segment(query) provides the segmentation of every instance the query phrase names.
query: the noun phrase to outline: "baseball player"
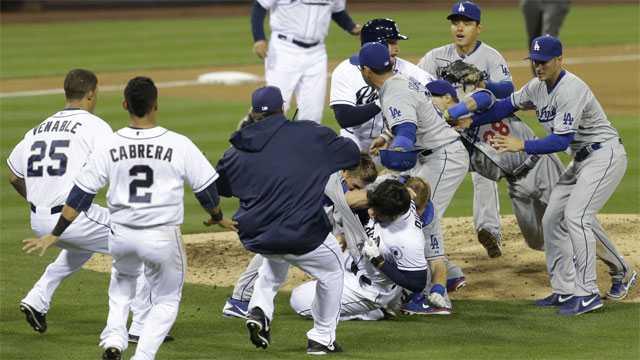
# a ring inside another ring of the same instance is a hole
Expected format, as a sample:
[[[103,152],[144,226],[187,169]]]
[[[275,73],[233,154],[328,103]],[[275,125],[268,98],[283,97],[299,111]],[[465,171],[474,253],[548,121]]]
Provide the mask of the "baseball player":
[[[226,317],[242,318],[246,318],[248,313],[248,305],[254,290],[255,282],[257,280],[258,270],[262,264],[264,257],[257,253],[252,259],[243,273],[239,278],[234,288],[232,296],[228,298],[223,308],[222,315]],[[361,152],[360,159],[360,163],[356,169],[352,170],[342,170],[337,173],[345,193],[351,190],[363,189],[377,179],[377,169],[371,157],[366,153]],[[336,212],[333,208],[333,204],[325,198],[325,208],[330,220],[334,225],[334,230],[337,230],[336,222],[335,218]],[[344,231],[332,231],[337,238],[344,236]]]
[[[363,79],[358,68],[346,59],[335,68],[331,75],[330,104],[338,123],[341,127],[340,135],[352,139],[363,150],[368,151],[372,141],[382,134],[384,126],[378,93],[376,89],[366,83]],[[394,73],[401,73],[415,78],[424,85],[434,79],[432,75],[423,71],[413,64],[398,57],[399,49],[398,40],[408,40],[407,36],[401,34],[395,21],[384,18],[379,18],[367,22],[362,28],[360,35],[361,45],[368,42],[379,42],[388,46]],[[373,156],[376,163],[380,165],[378,156]]]
[[[454,4],[451,14],[446,17],[451,23],[451,33],[454,42],[450,44],[429,51],[418,63],[418,67],[443,79],[443,71],[449,64],[459,60],[473,65],[482,71],[484,80],[477,83],[475,87],[488,89],[499,98],[507,97],[513,92],[514,88],[511,75],[504,59],[497,50],[478,40],[478,35],[483,31],[480,8],[472,2],[466,1]],[[474,186],[473,215],[475,228],[478,235],[478,240],[483,244],[490,258],[500,257],[501,253],[500,212],[497,183],[472,171],[472,179]],[[474,86],[460,84],[456,84],[459,98],[463,98],[464,94],[473,90]]]
[[[369,213],[371,219],[365,227],[368,238],[362,245],[362,255],[355,257],[347,251],[344,257],[344,288],[342,294],[340,320],[347,320],[358,318],[369,320],[379,320],[385,317],[381,309],[399,297],[401,287],[420,293],[426,284],[427,272],[427,263],[424,256],[425,242],[421,229],[421,223],[414,204],[408,191],[404,185],[396,180],[389,179],[378,185],[375,190],[366,193],[370,206]],[[291,307],[299,314],[306,317],[310,316],[312,304],[315,294],[314,290],[315,280],[301,285],[293,290],[290,300]]]
[[[275,86],[281,89],[285,103],[285,114],[288,109],[293,92],[295,92],[299,110],[299,118],[321,123],[326,91],[327,67],[327,55],[324,40],[328,33],[328,29],[332,19],[352,35],[358,36],[361,28],[353,22],[345,8],[346,0],[255,0],[251,16],[252,31],[254,40],[253,51],[254,55],[265,60],[265,76],[267,85]],[[263,27],[267,9],[270,13],[271,40],[267,42]]]
[[[112,133],[110,126],[93,113],[98,100],[98,79],[93,72],[81,68],[68,71],[64,83],[66,107],[26,133],[23,139],[13,150],[6,162],[10,170],[9,179],[19,194],[29,201],[31,209],[31,228],[38,237],[51,232],[61,211],[65,198],[73,184],[73,180],[93,150],[104,141],[106,134]],[[53,294],[62,281],[76,272],[96,253],[110,254],[108,247],[108,236],[110,228],[109,210],[93,203],[61,237],[57,245],[62,249],[55,261],[48,266],[39,280],[20,303],[20,309],[26,316],[27,321],[37,332],[44,333],[47,329],[46,313],[49,309]],[[140,332],[150,308],[148,302],[149,290],[144,277],[140,275],[137,298],[132,307],[133,318],[129,336],[133,342]],[[172,341],[173,337],[167,336],[167,341]]]
[[[543,216],[551,195],[564,169],[563,165],[555,153],[530,155],[523,152],[511,152],[498,154],[491,144],[491,138],[497,135],[508,135],[527,140],[538,140],[532,130],[515,115],[509,115],[499,122],[464,129],[462,139],[471,149],[471,168],[489,179],[498,181],[505,177],[517,222],[526,243],[531,249],[547,251],[547,258],[556,259],[555,247],[545,247],[542,225]],[[495,99],[487,89],[477,89],[473,93],[466,95],[463,102],[459,103],[453,86],[445,81],[439,80],[427,85],[432,95],[432,101],[445,113],[445,117],[453,117],[458,118],[465,115],[470,111],[472,115],[483,111],[494,103]],[[628,262],[621,256],[597,219],[595,219],[592,228],[597,241],[596,254],[608,267],[614,284],[621,284],[630,269]],[[542,298],[533,302],[540,306],[548,306],[553,303]],[[563,239],[570,239],[563,226],[560,230]],[[550,278],[556,278],[551,272],[554,268],[550,270]]]
[[[460,135],[449,126],[440,115],[428,97],[428,91],[416,80],[400,74],[394,74],[387,46],[376,42],[370,42],[363,45],[359,53],[349,58],[352,64],[360,66],[362,76],[366,83],[378,90],[384,118],[389,122],[388,127],[395,137],[395,142],[389,135],[384,134],[373,141],[369,151],[377,153],[378,149],[386,147],[393,141],[391,148],[412,150],[416,147],[422,150],[417,165],[409,171],[409,175],[423,178],[431,185],[432,191],[431,199],[436,207],[436,216],[440,219],[451,201],[455,191],[463,180],[469,166],[469,155],[460,141]]]
[[[550,35],[558,38],[560,29],[566,16],[569,11],[571,4],[571,0],[520,0],[520,9],[523,14],[528,37],[527,48],[532,43],[535,38],[544,35]],[[535,77],[535,68],[532,69]]]
[[[559,314],[580,314],[594,310],[603,306],[596,283],[595,261],[596,253],[596,237],[593,230],[597,212],[602,208],[623,177],[627,163],[627,156],[617,131],[612,127],[599,103],[587,85],[575,75],[562,68],[562,44],[556,37],[543,36],[535,39],[531,45],[531,54],[526,57],[534,62],[537,76],[508,98],[500,100],[484,113],[473,116],[473,123],[477,125],[497,121],[519,110],[535,109],[539,121],[549,135],[539,140],[527,140],[505,135],[496,135],[492,140],[493,146],[500,149],[497,153],[524,151],[528,154],[545,154],[562,151],[575,156],[552,191],[542,222],[546,247],[554,247],[552,252],[547,251],[547,267],[551,277],[553,293],[543,300],[551,306],[560,306]],[[613,299],[624,298],[636,279],[636,272],[627,267],[624,279],[613,285],[607,296]],[[571,242],[563,241],[562,233],[563,226],[567,229]],[[575,269],[573,262],[575,255]]]
[[[140,275],[142,264],[151,289],[151,310],[144,327],[133,359],[153,359],[174,321],[177,315],[186,268],[179,227],[183,218],[184,181],[190,185],[204,209],[212,216],[207,224],[217,224],[226,228],[235,229],[234,222],[223,219],[215,184],[218,175],[204,155],[188,138],[156,125],[157,90],[151,79],[144,77],[135,77],[125,87],[123,107],[130,113],[131,126],[121,129],[107,138],[105,143],[97,148],[75,180],[59,219],[52,232],[38,239],[26,239],[28,253],[42,248],[41,254],[58,241],[59,237],[81,212],[90,207],[93,198],[99,189],[110,183],[107,199],[112,221],[109,248],[114,257],[109,295],[110,309],[106,327],[102,333],[100,346],[104,348],[103,359],[120,359],[122,351],[127,348],[126,325],[128,310],[134,295],[136,277]]]
[[[277,87],[263,86],[252,93],[252,116],[257,122],[233,133],[230,140],[232,147],[227,150],[217,166],[220,177],[218,188],[220,195],[239,197],[240,206],[234,218],[239,224],[239,237],[244,247],[265,257],[249,305],[249,317],[246,323],[252,344],[267,349],[270,343],[270,324],[273,318],[274,307],[273,300],[280,286],[285,282],[290,264],[294,265],[318,279],[317,298],[313,307],[314,327],[307,333],[308,341],[307,354],[326,354],[343,351],[335,340],[343,278],[339,243],[330,232],[329,222],[322,206],[322,195],[328,179],[336,171],[354,168],[359,164],[359,150],[351,140],[337,136],[332,130],[311,121],[290,121],[285,117],[282,94]]]

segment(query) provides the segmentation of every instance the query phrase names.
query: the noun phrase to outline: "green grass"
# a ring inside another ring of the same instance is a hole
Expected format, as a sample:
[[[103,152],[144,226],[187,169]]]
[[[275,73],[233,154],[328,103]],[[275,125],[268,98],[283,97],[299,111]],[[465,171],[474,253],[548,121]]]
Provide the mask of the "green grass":
[[[454,300],[454,314],[449,317],[400,317],[390,322],[350,322],[340,324],[338,331],[339,340],[348,352],[332,357],[361,359],[436,358],[518,359],[541,358],[550,359],[585,358],[640,359],[640,304],[606,302],[604,310],[578,317],[555,316],[552,309],[533,308],[529,302],[506,302]],[[250,54],[251,44],[248,17],[227,19],[161,20],[12,25],[0,25],[0,78],[32,77],[62,75],[72,67],[86,67],[98,72],[253,63],[261,62]],[[83,359],[100,357],[99,335],[106,322],[109,275],[85,270],[64,281],[56,293],[48,316],[49,329],[45,335],[36,334],[27,324],[18,309],[18,303],[58,253],[53,249],[43,258],[22,254],[20,240],[31,235],[28,204],[9,186],[7,166],[0,167],[0,359]],[[310,322],[299,319],[288,306],[288,293],[280,293],[276,299],[276,317],[272,331],[273,347],[265,351],[255,349],[248,341],[243,321],[221,318],[220,311],[232,289],[185,284],[180,314],[172,331],[178,340],[161,348],[157,359],[248,358],[302,358],[306,343],[305,333],[311,326]],[[162,97],[158,120],[161,125],[189,136],[215,165],[229,144],[227,140],[247,106],[246,102],[228,102]],[[561,32],[565,46],[600,45],[639,42],[638,5],[625,6],[573,6]],[[26,131],[65,105],[61,95],[0,99],[0,154],[3,162]],[[451,41],[444,11],[407,13],[353,13],[354,20],[360,23],[375,17],[391,17],[398,21],[402,32],[412,39],[402,43],[402,56],[421,55],[428,49]],[[624,179],[602,212],[640,214],[638,192],[640,126],[637,115],[609,117],[619,131],[629,155],[629,165]],[[526,42],[521,13],[514,9],[485,11],[483,40],[500,50],[523,49]],[[116,129],[128,125],[128,115],[121,109],[121,95],[102,94],[96,113]],[[332,24],[328,47],[330,58],[342,59],[358,50],[357,41]],[[189,189],[185,196],[184,234],[215,230],[200,225],[206,216]],[[471,181],[466,179],[447,211],[447,216],[471,216]],[[503,215],[513,213],[502,181],[501,202]],[[237,200],[223,199],[223,209],[228,216],[237,208]],[[531,115],[524,115],[525,120],[541,136],[542,129]],[[326,109],[323,122],[337,130],[331,111]],[[104,205],[104,191],[96,200]],[[134,353],[131,349],[124,354],[128,358]]]
[[[88,68],[98,72],[139,69],[156,69],[245,64],[262,62],[251,54],[253,40],[251,35],[248,15],[235,18],[79,22],[72,23],[16,24],[1,26],[2,38],[0,46],[1,78],[32,77],[62,75],[74,67]],[[562,29],[562,39],[565,47],[633,43],[639,43],[638,5],[619,5],[615,6],[573,6]],[[422,55],[429,49],[449,43],[451,39],[445,10],[434,11],[400,12],[357,12],[351,14],[355,22],[362,24],[373,18],[390,17],[397,21],[402,33],[411,38],[401,44],[403,56]],[[502,51],[526,48],[527,39],[521,13],[516,7],[507,9],[490,9],[483,13],[484,31],[479,38]],[[358,39],[348,35],[333,22],[327,42],[329,58],[343,59],[358,50]],[[268,30],[268,19],[264,25]]]

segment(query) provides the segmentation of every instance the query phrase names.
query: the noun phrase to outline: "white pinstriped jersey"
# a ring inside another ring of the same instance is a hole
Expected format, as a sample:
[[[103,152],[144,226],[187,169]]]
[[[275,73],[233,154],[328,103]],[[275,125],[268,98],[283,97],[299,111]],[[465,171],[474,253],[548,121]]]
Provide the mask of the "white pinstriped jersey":
[[[296,40],[309,43],[318,42],[322,42],[327,35],[331,19],[331,14],[345,10],[346,0],[255,0],[264,8],[270,10],[270,27],[272,32],[293,36]]]
[[[413,122],[417,127],[415,147],[427,149],[435,149],[450,143],[461,136],[449,126],[429,98],[430,94],[426,88],[416,80],[412,78],[408,78],[401,74],[396,74],[387,80],[380,89],[380,98],[383,114],[391,128],[403,123]]]
[[[334,70],[331,77],[330,106],[339,105],[362,106],[373,102],[378,99],[378,93],[376,89],[366,84],[357,66],[351,64],[348,59],[338,65]],[[376,115],[369,121],[357,126],[346,128],[347,131],[360,137],[374,139],[381,135],[384,129],[382,112]],[[394,72],[403,74],[414,78],[424,85],[434,80],[433,76],[407,61],[396,57],[394,65]]]
[[[84,110],[78,109],[66,109],[56,113],[25,134],[24,138],[13,150],[7,161],[8,166],[16,176],[25,180],[27,191],[27,200],[37,207],[48,208],[64,204],[73,185],[73,180],[87,160],[89,154],[113,132],[110,126],[100,118]]]
[[[182,223],[184,210],[183,201],[185,181],[196,193],[203,190],[218,178],[217,172],[199,149],[186,137],[159,126],[147,129],[141,129],[129,127],[122,128],[108,138],[107,142],[92,154],[87,165],[73,182],[83,191],[93,194],[110,182],[107,199],[112,222],[134,228],[143,228],[164,225],[178,226]]]
[[[561,134],[575,133],[571,143],[565,152],[571,156],[584,147],[596,143],[600,143],[618,137],[618,132],[611,125],[601,106],[586,83],[578,77],[564,69],[552,89],[548,90],[545,82],[535,78],[531,80],[518,91],[511,95],[511,102],[517,109],[525,110],[535,109],[538,120],[548,134],[554,133]]]
[[[424,57],[418,62],[418,67],[427,72],[435,75],[440,79],[442,76],[442,69],[457,60],[462,60],[466,63],[472,64],[482,71],[486,80],[494,82],[507,81],[512,81],[512,77],[506,64],[506,61],[498,51],[488,45],[479,41],[476,49],[466,56],[461,56],[457,53],[455,44],[449,44],[432,50],[426,53]],[[459,98],[463,97],[465,93],[465,89],[459,84],[454,84]]]

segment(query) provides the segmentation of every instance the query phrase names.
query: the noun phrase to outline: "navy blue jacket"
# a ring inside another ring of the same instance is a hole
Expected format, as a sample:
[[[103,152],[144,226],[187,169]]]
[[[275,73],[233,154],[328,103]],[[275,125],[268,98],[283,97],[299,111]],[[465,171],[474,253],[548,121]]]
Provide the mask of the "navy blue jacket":
[[[339,136],[329,128],[310,121],[291,121],[278,113],[232,133],[230,140],[233,146],[227,150],[216,166],[220,177],[216,182],[219,194],[226,197],[234,196],[240,199],[240,207],[232,219],[238,222],[239,237],[246,249],[253,252],[265,254],[304,254],[313,250],[323,243],[331,228],[322,204],[324,189],[330,175],[339,170],[356,168],[359,163],[359,149],[353,141]]]

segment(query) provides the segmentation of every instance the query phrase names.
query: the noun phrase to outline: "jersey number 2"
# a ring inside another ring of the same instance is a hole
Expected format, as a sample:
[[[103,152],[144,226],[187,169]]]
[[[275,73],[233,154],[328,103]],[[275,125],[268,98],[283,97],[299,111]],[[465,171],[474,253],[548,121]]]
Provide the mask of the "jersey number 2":
[[[48,155],[50,159],[59,161],[59,165],[56,169],[52,166],[47,166],[47,173],[51,176],[61,176],[66,173],[67,161],[68,160],[66,154],[57,152],[58,148],[68,148],[70,140],[56,140],[51,142],[50,149]],[[28,160],[27,176],[32,177],[43,177],[43,166],[37,166],[37,163],[43,160],[46,156],[47,143],[44,141],[37,141],[32,144],[31,150],[39,150],[39,153],[34,154],[29,157]]]
[[[129,202],[134,203],[151,203],[151,193],[145,193],[141,196],[138,196],[138,188],[149,188],[153,183],[153,175],[154,177],[153,169],[146,165],[137,165],[132,167],[129,171],[129,176],[136,176],[140,174],[144,174],[145,175],[144,179],[136,179],[132,181],[129,185],[130,196],[129,197]]]

